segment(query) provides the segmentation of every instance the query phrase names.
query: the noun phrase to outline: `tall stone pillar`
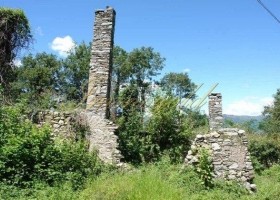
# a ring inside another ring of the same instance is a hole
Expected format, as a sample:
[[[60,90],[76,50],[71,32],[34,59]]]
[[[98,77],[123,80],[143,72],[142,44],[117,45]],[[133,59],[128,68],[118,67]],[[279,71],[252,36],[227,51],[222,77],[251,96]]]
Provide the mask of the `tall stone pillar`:
[[[221,93],[211,93],[209,96],[209,119],[210,131],[217,130],[221,128],[222,128],[223,123],[222,106],[222,97]]]
[[[108,7],[104,10],[98,10],[95,12],[94,35],[92,46],[89,76],[88,92],[86,109],[103,118],[109,118],[109,111],[111,79],[112,63],[113,41],[114,35],[115,17],[115,13],[114,8]]]

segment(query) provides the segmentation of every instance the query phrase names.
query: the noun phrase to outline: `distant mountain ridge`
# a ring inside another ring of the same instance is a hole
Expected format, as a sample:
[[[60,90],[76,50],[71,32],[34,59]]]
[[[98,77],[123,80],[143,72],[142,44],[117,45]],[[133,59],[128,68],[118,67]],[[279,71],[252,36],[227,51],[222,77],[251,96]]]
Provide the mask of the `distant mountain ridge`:
[[[235,123],[242,123],[246,121],[255,120],[258,122],[262,121],[264,118],[265,117],[261,115],[257,116],[253,116],[241,115],[233,115],[223,114],[224,119],[228,119],[233,121]]]

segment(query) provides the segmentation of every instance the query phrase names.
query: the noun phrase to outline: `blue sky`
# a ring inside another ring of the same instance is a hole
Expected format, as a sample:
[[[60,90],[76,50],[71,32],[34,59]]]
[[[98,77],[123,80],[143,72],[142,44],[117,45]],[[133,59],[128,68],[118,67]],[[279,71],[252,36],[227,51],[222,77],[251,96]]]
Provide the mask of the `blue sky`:
[[[93,30],[94,10],[103,9],[108,5],[112,6],[116,11],[115,43],[128,51],[141,46],[151,46],[166,59],[165,67],[162,73],[187,71],[191,79],[197,84],[204,83],[203,88],[198,92],[201,97],[215,83],[220,83],[214,92],[221,92],[223,96],[223,112],[228,114],[245,115],[257,115],[261,113],[263,106],[272,101],[272,96],[280,86],[280,25],[254,0],[214,0],[210,1],[200,0],[91,0],[69,0],[65,1],[59,0],[0,0],[0,6],[23,9],[29,20],[31,25],[35,41],[28,52],[33,53],[45,51],[63,56],[68,49],[73,45],[73,41],[80,43],[81,41],[90,42],[93,36]],[[274,14],[280,18],[280,1],[274,0],[262,0]]]

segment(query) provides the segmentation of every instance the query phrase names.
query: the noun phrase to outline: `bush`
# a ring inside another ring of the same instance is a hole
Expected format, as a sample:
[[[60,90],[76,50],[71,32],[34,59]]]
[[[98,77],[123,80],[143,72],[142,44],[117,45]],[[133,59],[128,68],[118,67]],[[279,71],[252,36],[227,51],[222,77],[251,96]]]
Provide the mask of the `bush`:
[[[195,166],[195,170],[204,185],[207,189],[211,188],[214,186],[213,179],[213,173],[214,169],[212,163],[212,161],[207,149],[203,148],[200,148],[198,152],[198,157],[199,161],[197,165]]]
[[[51,135],[50,129],[46,127],[38,128],[29,122],[20,117],[20,110],[16,107],[2,107],[0,110],[0,181],[5,184],[23,187],[32,186],[33,183],[37,181],[42,181],[51,185],[66,180],[70,181],[75,189],[83,185],[85,178],[89,176],[94,176],[100,173],[100,166],[95,152],[88,153],[87,146],[83,141],[75,142],[61,142],[56,144]]]
[[[180,112],[177,109],[178,99],[173,97],[169,97],[165,98],[161,97],[156,97],[154,104],[151,110],[152,116],[149,121],[147,126],[147,130],[150,134],[151,139],[153,144],[157,145],[161,153],[166,152],[170,157],[172,162],[182,162],[186,154],[190,144],[189,138],[191,134],[191,130],[189,127],[185,126],[184,122],[185,118],[182,116],[180,116]]]
[[[12,108],[1,108],[0,113],[0,160],[0,180],[9,184],[21,185],[22,186],[26,184],[34,179],[38,178],[42,175],[45,174],[45,170],[48,166],[48,160],[53,160],[53,156],[55,158],[55,151],[53,143],[50,136],[50,130],[47,128],[38,129],[28,122],[23,122],[19,117],[19,110]]]
[[[143,162],[151,162],[158,161],[163,154],[167,154],[171,157],[171,162],[182,162],[190,144],[189,138],[191,134],[191,130],[184,122],[185,118],[180,116],[179,112],[176,108],[178,102],[177,98],[170,97],[168,98],[157,97],[151,110],[152,115],[144,125],[143,122],[143,117],[138,110],[138,105],[136,101],[130,104],[124,104],[124,115],[118,120],[119,128],[118,132],[120,147],[120,149],[124,156],[126,161],[136,164]]]
[[[249,147],[249,151],[251,155],[255,171],[260,172],[264,169],[269,167],[273,165],[274,164],[280,163],[280,145],[278,140],[268,135],[258,136],[252,136],[251,134],[251,137]]]

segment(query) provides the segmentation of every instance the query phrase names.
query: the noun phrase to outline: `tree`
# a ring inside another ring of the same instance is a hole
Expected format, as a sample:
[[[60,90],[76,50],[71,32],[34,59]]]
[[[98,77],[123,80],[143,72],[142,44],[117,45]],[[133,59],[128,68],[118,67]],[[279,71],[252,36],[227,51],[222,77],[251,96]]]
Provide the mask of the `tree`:
[[[273,105],[264,107],[263,116],[264,114],[265,118],[262,123],[261,121],[260,128],[262,129],[268,133],[280,133],[280,90],[279,88],[274,96],[274,98]]]
[[[192,82],[187,73],[179,73],[171,72],[167,74],[161,79],[160,83],[164,90],[166,90],[168,94],[176,96],[178,96],[179,98],[188,97],[192,98],[196,95],[193,94],[196,87],[196,85]]]
[[[85,102],[87,93],[87,88],[89,73],[89,69],[91,54],[91,46],[90,42],[87,46],[84,42],[79,45],[76,46],[73,51],[71,51],[69,55],[63,62],[63,68],[61,73],[62,79],[62,90],[63,92],[66,96],[67,100],[73,100],[79,103],[80,102]]]
[[[45,108],[50,108],[51,99],[55,98],[56,91],[58,88],[57,82],[58,78],[58,70],[60,66],[60,62],[54,55],[45,53],[39,53],[34,56],[30,54],[22,59],[22,66],[18,70],[18,80],[13,83],[13,87],[17,89],[21,98],[25,99],[26,103],[29,105],[32,110],[36,110],[42,108],[47,109]]]
[[[157,52],[155,52],[153,48],[149,47],[140,47],[142,48],[137,48],[133,50],[133,51],[129,53],[128,58],[129,71],[131,71],[130,78],[131,83],[136,84],[139,90],[140,90],[141,106],[142,111],[144,110],[145,104],[145,95],[146,89],[148,86],[150,84],[145,81],[149,80],[153,79],[151,78],[159,74],[158,72],[163,68],[165,59]]]
[[[150,136],[153,145],[157,145],[160,153],[166,153],[169,155],[171,162],[179,162],[183,161],[185,155],[190,143],[189,137],[191,136],[191,131],[190,127],[185,125],[185,123],[180,123],[180,121],[185,121],[186,120],[185,116],[180,116],[180,113],[177,108],[178,102],[178,98],[174,97],[156,97],[154,104],[151,110],[152,116],[149,120],[147,125],[147,129],[150,134]]]
[[[14,68],[13,61],[20,49],[27,47],[32,39],[29,22],[25,15],[23,11],[18,9],[0,8],[0,84],[4,85],[4,90],[5,94],[8,94],[9,88],[9,83],[16,79],[13,68]]]
[[[128,78],[130,74],[130,72],[127,59],[128,58],[128,54],[125,50],[118,46],[115,46],[113,50],[113,68],[112,72],[113,76],[112,80],[113,80],[114,95],[113,96],[114,102],[117,103],[118,101],[120,85],[124,83]]]

